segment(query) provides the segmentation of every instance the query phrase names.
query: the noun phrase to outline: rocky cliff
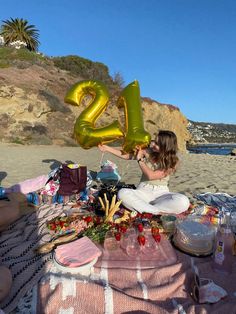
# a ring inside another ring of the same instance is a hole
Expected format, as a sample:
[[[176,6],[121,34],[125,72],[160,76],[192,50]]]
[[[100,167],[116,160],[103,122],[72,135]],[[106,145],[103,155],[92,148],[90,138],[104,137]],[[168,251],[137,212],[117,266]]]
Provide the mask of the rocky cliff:
[[[234,124],[213,123],[205,122],[199,122],[189,121],[188,125],[188,129],[191,135],[191,139],[189,144],[214,143],[236,143],[236,125]]]
[[[108,87],[111,94],[110,103],[106,111],[100,118],[98,122],[98,126],[109,124],[113,120],[117,117],[124,126],[124,112],[116,107],[116,100],[120,90],[108,73],[107,67],[101,64],[86,60],[86,72],[76,57],[70,58],[70,65],[69,69],[65,66],[65,62],[59,58],[52,59],[41,56],[29,55],[28,51],[26,57],[19,58],[16,51],[4,48],[0,48],[0,141],[5,142],[10,142],[22,144],[61,145],[77,145],[73,138],[73,127],[76,119],[87,104],[81,104],[81,106],[72,106],[64,103],[64,97],[69,88],[75,83],[83,79],[101,79]],[[190,135],[187,129],[188,121],[180,111],[174,106],[162,104],[148,98],[142,98],[143,116],[146,130],[150,132],[152,136],[156,133],[158,129],[167,129],[172,130],[177,134],[180,150],[184,152],[186,141],[190,140]]]

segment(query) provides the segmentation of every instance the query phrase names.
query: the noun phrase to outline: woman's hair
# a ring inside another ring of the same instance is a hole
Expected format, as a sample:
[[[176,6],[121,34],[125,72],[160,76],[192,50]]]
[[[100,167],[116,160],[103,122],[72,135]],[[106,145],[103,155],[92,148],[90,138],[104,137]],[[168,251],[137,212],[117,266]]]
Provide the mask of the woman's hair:
[[[160,130],[157,135],[156,138],[156,143],[159,147],[159,151],[158,152],[154,152],[154,150],[151,154],[151,157],[153,161],[158,163],[161,170],[168,170],[172,169],[175,170],[176,165],[178,161],[177,153],[178,149],[177,142],[177,138],[174,132],[165,130]]]

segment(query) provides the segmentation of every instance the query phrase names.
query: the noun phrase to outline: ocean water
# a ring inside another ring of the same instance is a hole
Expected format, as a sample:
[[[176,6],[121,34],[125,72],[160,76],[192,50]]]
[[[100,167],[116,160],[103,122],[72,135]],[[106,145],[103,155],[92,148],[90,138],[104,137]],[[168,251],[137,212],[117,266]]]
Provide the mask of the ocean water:
[[[207,154],[218,155],[230,155],[232,149],[236,148],[236,143],[232,144],[205,144],[193,146],[188,148],[188,151],[191,153],[203,154],[203,153]]]

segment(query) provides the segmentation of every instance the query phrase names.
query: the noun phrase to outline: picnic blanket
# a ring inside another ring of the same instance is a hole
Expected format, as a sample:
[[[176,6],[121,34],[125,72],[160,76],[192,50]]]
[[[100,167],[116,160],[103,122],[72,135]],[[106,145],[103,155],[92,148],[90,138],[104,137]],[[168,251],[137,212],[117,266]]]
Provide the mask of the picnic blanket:
[[[211,257],[199,258],[194,258],[195,262],[199,269],[200,276],[209,278],[227,291],[228,295],[225,299],[213,305],[200,305],[195,303],[190,294],[192,281],[191,257],[176,250],[177,262],[171,265],[145,269],[138,265],[133,269],[127,269],[121,264],[109,269],[106,258],[95,265],[89,278],[59,272],[52,260],[52,254],[38,255],[33,252],[38,244],[49,241],[49,235],[45,225],[46,221],[61,214],[64,209],[62,205],[41,206],[37,211],[22,217],[13,224],[5,231],[0,234],[0,255],[2,259],[2,263],[11,269],[13,276],[13,286],[9,295],[0,305],[1,309],[8,313],[15,309],[15,313],[39,313],[52,314],[56,313],[91,314],[107,313],[111,314],[126,313],[173,313],[211,313],[215,314],[224,313],[236,313],[236,258],[234,258],[233,272],[230,277],[215,273],[211,269]]]
[[[224,300],[212,305],[204,304],[200,305],[195,303],[190,295],[192,279],[192,275],[190,257],[178,252],[178,262],[173,265],[160,268],[128,270],[121,268],[114,269],[106,267],[106,262],[99,268],[95,267],[92,276],[88,279],[77,278],[76,275],[65,274],[61,273],[53,266],[44,281],[39,285],[37,293],[38,298],[37,313],[81,313],[79,314],[94,313],[98,314],[107,313],[111,314],[130,313],[155,313],[159,314],[170,313],[174,314],[181,313],[212,313],[216,314],[225,313],[236,313],[236,267],[230,278],[214,273],[211,268],[211,258],[194,258],[195,262],[199,269],[201,276],[213,279],[215,283],[221,286],[227,291],[228,295]]]
[[[50,206],[44,205],[39,208],[35,211],[29,214],[23,216],[12,224],[9,228],[0,234],[0,259],[2,264],[7,266],[11,270],[13,279],[13,285],[7,298],[2,302],[0,302],[0,308],[8,313],[16,307],[20,299],[30,290],[36,285],[46,272],[52,258],[52,254],[41,255],[34,252],[34,249],[41,243],[48,242],[51,238],[46,227],[46,221],[61,214],[65,208],[61,205],[54,205]]]
[[[214,206],[218,208],[220,211],[223,207],[226,211],[232,212],[236,212],[236,196],[230,196],[229,194],[225,193],[205,193],[201,194],[197,194],[196,197],[198,200],[202,201],[206,204],[210,206]]]

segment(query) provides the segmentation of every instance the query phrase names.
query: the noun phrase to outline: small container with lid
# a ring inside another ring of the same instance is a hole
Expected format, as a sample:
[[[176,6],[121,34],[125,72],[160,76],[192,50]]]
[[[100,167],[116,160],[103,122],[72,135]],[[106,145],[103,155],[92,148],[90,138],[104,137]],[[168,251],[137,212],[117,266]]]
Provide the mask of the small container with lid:
[[[175,231],[175,227],[176,217],[172,215],[166,215],[161,216],[162,225],[165,232],[169,233],[173,233]]]

